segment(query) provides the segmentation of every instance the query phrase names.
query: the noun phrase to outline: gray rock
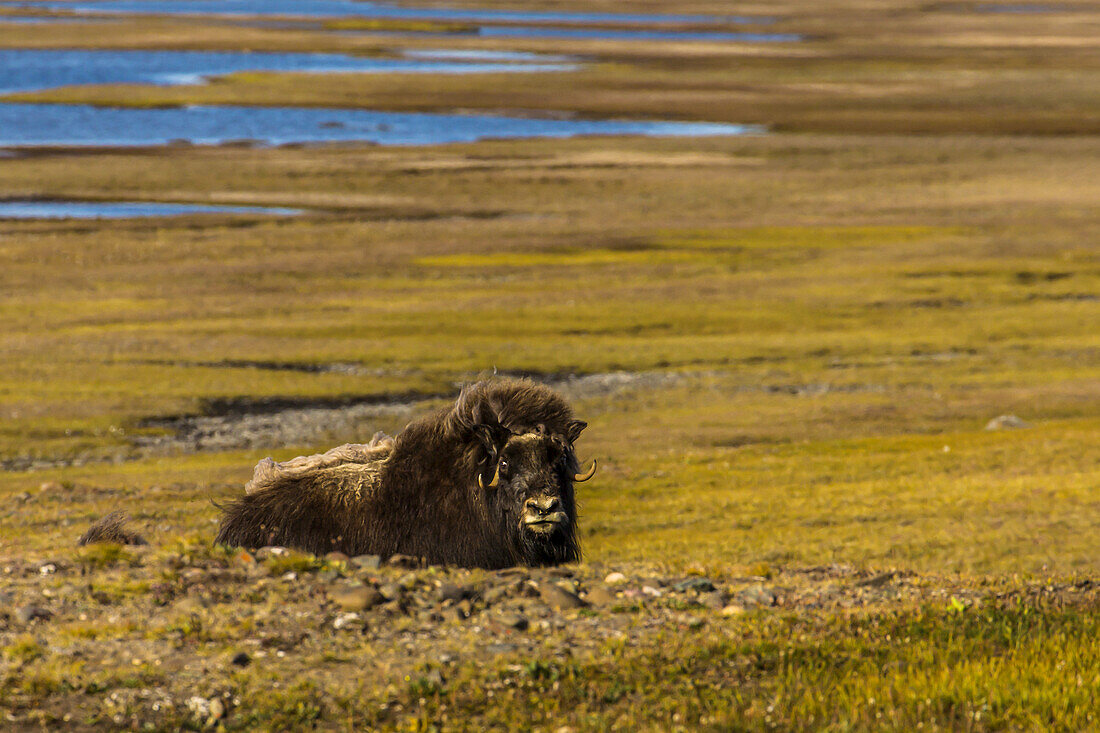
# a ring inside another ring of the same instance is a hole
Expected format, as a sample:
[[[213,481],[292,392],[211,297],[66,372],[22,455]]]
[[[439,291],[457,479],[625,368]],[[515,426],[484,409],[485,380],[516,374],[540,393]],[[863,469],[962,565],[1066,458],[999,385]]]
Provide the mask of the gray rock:
[[[388,601],[395,601],[400,599],[404,594],[404,590],[398,583],[386,583],[379,587],[380,594]]]
[[[350,559],[346,554],[336,551],[325,554],[324,558],[327,562],[334,563],[348,563]]]
[[[19,608],[16,612],[16,617],[19,622],[23,624],[28,624],[36,620],[46,621],[52,618],[53,614],[47,609],[40,606],[32,605],[27,605]]]
[[[1032,427],[1031,424],[1014,415],[1008,414],[995,417],[986,424],[985,430],[992,431],[1008,429],[1024,429]]]
[[[360,555],[350,559],[351,564],[361,569],[378,569],[381,565],[381,557],[377,555]]]
[[[684,592],[691,590],[703,593],[715,591],[715,586],[709,579],[702,577],[691,577],[673,585],[675,591]]]
[[[553,583],[541,583],[538,588],[540,596],[547,605],[557,610],[567,610],[586,606],[587,604],[575,594]]]
[[[741,605],[746,608],[760,607],[761,606],[765,607],[774,605],[776,600],[776,596],[771,590],[764,588],[762,585],[758,584],[743,590],[736,595]]]

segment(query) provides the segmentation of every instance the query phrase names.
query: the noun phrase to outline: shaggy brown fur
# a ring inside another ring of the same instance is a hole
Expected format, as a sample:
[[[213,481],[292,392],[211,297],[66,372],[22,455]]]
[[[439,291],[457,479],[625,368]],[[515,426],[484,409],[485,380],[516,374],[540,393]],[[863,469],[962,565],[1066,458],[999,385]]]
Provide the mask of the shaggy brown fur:
[[[96,543],[114,543],[124,545],[146,545],[147,541],[140,535],[124,526],[128,518],[123,511],[115,511],[95,522],[78,540],[78,547]]]
[[[398,553],[422,557],[432,563],[498,568],[520,564],[543,565],[579,559],[573,482],[578,466],[572,445],[586,424],[575,419],[569,405],[551,389],[523,379],[482,381],[463,390],[453,407],[411,423],[393,439],[377,437],[368,445],[343,446],[328,453],[278,464],[269,459],[258,467],[247,494],[226,507],[217,542],[252,548],[278,544],[320,554],[336,550],[349,555]]]

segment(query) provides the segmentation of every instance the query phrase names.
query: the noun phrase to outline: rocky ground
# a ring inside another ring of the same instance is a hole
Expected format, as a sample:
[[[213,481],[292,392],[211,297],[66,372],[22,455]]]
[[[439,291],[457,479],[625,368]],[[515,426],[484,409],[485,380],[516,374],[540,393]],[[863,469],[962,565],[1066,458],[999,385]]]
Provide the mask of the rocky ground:
[[[334,723],[333,714],[367,693],[371,710],[360,719],[376,724],[395,724],[470,668],[500,668],[492,683],[506,688],[541,660],[600,659],[613,645],[644,646],[667,632],[704,638],[743,634],[765,616],[869,613],[931,604],[960,610],[998,601],[1000,590],[896,572],[872,574],[837,565],[796,569],[755,568],[759,575],[736,575],[697,568],[673,576],[651,565],[588,565],[491,571],[422,566],[415,558],[331,555],[321,558],[273,547],[254,552],[181,544],[168,548],[92,546],[59,557],[0,561],[4,589],[0,594],[0,684],[13,706],[4,715],[16,728],[64,724],[70,727],[151,729],[237,727],[282,720]],[[1025,593],[1053,598],[1100,599],[1100,585],[1084,582],[1034,587]]]

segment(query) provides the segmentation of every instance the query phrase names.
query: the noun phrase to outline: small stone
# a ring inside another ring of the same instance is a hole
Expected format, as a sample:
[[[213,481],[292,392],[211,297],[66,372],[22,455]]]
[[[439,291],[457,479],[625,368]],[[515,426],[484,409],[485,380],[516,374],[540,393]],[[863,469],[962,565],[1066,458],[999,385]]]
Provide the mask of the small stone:
[[[472,598],[475,594],[474,590],[470,587],[449,583],[443,583],[439,589],[439,598],[441,602],[451,601],[455,603]]]
[[[388,601],[395,601],[400,599],[404,595],[404,590],[398,583],[386,583],[379,587],[380,594]]]
[[[217,698],[212,698],[209,702],[209,715],[206,721],[206,727],[212,727],[225,715],[225,707],[223,702]]]
[[[517,566],[517,567],[504,568],[496,572],[500,577],[511,577],[516,576],[524,578],[528,578],[530,574],[527,568]]]
[[[51,563],[46,563],[39,567],[39,573],[43,575],[52,574],[56,572],[57,568],[55,564]]]
[[[186,584],[190,585],[200,583],[207,579],[206,571],[200,568],[191,567],[184,570],[180,573],[180,577]]]
[[[271,557],[276,557],[285,555],[288,553],[288,549],[280,546],[265,546],[256,551],[255,555],[258,560],[262,560]]]
[[[731,604],[724,607],[720,613],[724,616],[734,616],[744,614],[746,610],[744,607],[736,604]]]
[[[341,552],[335,551],[329,553],[324,556],[325,561],[331,563],[342,563],[346,564],[351,560],[348,556]]]
[[[391,600],[379,606],[381,611],[388,616],[397,616],[406,614],[406,608],[400,600]]]
[[[702,605],[712,610],[721,610],[726,606],[724,594],[715,590],[714,592],[700,594],[699,601]]]
[[[506,612],[498,617],[499,622],[505,627],[514,629],[519,631],[523,631],[527,629],[529,625],[528,620],[521,614],[510,612]]]
[[[51,611],[40,606],[28,605],[19,608],[16,612],[16,618],[22,624],[27,624],[37,620],[45,621],[51,619],[53,615]]]
[[[622,572],[612,572],[605,577],[604,582],[609,585],[618,585],[627,583],[628,581],[627,577]]]
[[[247,653],[242,651],[233,656],[230,662],[232,665],[240,667],[247,667],[251,662],[251,658]]]
[[[391,556],[387,561],[387,565],[400,568],[413,569],[420,567],[421,563],[419,559],[415,557],[398,553]]]
[[[659,598],[663,595],[663,591],[660,589],[650,585],[646,585],[642,587],[642,594],[655,598]]]
[[[190,712],[196,717],[204,720],[208,717],[210,710],[209,702],[205,698],[198,696],[193,696],[188,699],[186,704]]]
[[[340,577],[340,573],[337,569],[329,567],[322,570],[317,574],[317,579],[325,583],[331,583]]]
[[[362,586],[350,588],[336,588],[328,591],[328,597],[338,606],[345,611],[355,612],[369,610],[382,603],[385,599],[381,592],[372,587]]]
[[[200,613],[204,608],[203,604],[199,599],[192,597],[186,597],[177,601],[173,606],[174,610],[179,613],[196,614]]]
[[[1006,414],[995,417],[986,424],[985,430],[992,431],[1010,429],[1024,429],[1032,427],[1031,424],[1012,414]]]
[[[612,605],[616,599],[613,593],[601,586],[596,586],[588,591],[585,597],[586,601],[593,605],[602,607]]]
[[[296,572],[292,571],[289,571],[284,574],[281,577],[282,580],[292,582],[297,580],[298,576]]]
[[[45,493],[55,493],[64,491],[64,487],[60,482],[54,481],[47,481],[39,484],[39,491]]]
[[[519,648],[515,645],[506,643],[496,643],[485,645],[484,650],[488,653],[497,655],[515,652]]]
[[[377,555],[359,555],[350,559],[351,564],[362,569],[378,569],[381,564],[381,557]]]
[[[776,598],[775,594],[761,585],[757,584],[741,591],[738,595],[740,602],[746,607],[751,608],[757,606],[770,606],[774,605]]]
[[[686,623],[686,625],[689,630],[697,630],[701,628],[705,625],[705,620],[701,618],[696,617],[689,619]]]
[[[539,585],[539,592],[542,599],[546,604],[552,608],[559,610],[567,610],[582,607],[588,605],[575,594],[553,583],[543,583]]]
[[[360,614],[352,612],[338,614],[332,624],[334,629],[339,630],[346,628],[361,628],[362,626]]]
[[[482,600],[486,606],[495,604],[506,597],[510,592],[510,587],[503,585],[497,585],[485,590],[482,594]]]
[[[716,586],[708,579],[704,577],[691,577],[673,585],[675,591],[682,592],[693,590],[701,593],[714,591]]]

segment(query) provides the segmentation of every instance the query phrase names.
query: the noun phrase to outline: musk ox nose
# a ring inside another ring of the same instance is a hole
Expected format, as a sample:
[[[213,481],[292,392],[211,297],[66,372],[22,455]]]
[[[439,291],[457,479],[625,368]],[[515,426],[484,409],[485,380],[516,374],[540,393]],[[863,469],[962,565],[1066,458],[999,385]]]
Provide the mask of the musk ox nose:
[[[529,513],[540,517],[552,514],[561,511],[561,505],[559,499],[555,497],[547,497],[545,496],[526,500],[525,507]]]

